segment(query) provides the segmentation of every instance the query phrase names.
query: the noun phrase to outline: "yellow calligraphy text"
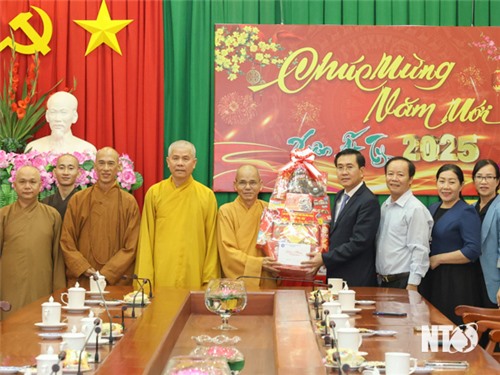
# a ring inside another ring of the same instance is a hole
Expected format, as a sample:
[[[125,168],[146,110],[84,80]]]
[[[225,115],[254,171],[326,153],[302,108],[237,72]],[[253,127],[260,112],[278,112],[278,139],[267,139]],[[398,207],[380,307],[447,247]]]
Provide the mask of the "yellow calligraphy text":
[[[457,122],[464,123],[468,122],[472,123],[480,120],[484,123],[490,125],[495,125],[500,124],[500,122],[492,122],[487,119],[490,114],[493,107],[484,100],[479,104],[475,105],[476,99],[472,98],[455,98],[449,104],[446,112],[439,122],[432,124],[431,121],[437,107],[436,103],[421,103],[419,98],[415,99],[409,98],[400,99],[401,89],[398,88],[393,91],[388,86],[381,89],[377,98],[362,122],[367,123],[372,117],[375,122],[380,123],[390,116],[397,118],[412,118],[417,117],[423,119],[425,128],[430,129],[437,129],[449,123],[453,123]]]
[[[414,86],[422,90],[435,90],[442,86],[453,70],[455,63],[445,61],[438,65],[428,64],[416,54],[413,55],[415,62],[405,61],[405,57],[401,55],[393,56],[384,53],[376,66],[365,62],[365,56],[361,56],[355,61],[342,63],[332,58],[334,53],[328,52],[321,60],[316,49],[309,47],[304,47],[292,53],[285,61],[278,74],[277,78],[269,82],[248,87],[252,92],[257,92],[277,84],[281,91],[288,94],[293,94],[301,91],[312,82],[322,79],[329,81],[336,80],[354,82],[358,88],[364,91],[375,91],[389,82],[399,79],[416,81]]]

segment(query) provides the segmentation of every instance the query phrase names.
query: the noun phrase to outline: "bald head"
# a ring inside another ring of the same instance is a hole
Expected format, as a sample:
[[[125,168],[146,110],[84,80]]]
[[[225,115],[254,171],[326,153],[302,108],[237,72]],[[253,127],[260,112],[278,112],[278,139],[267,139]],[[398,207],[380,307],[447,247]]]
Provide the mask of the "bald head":
[[[96,158],[96,162],[105,155],[109,156],[115,159],[118,164],[119,156],[119,154],[114,148],[110,147],[103,147],[97,151]]]
[[[238,168],[235,179],[234,184],[234,189],[238,194],[240,198],[244,203],[247,207],[251,207],[256,201],[258,197],[258,194],[262,188],[262,183],[261,178],[259,172],[257,168],[251,165],[243,165]]]
[[[259,182],[261,180],[259,171],[258,170],[255,166],[251,165],[242,165],[237,169],[236,174],[235,181],[239,181],[237,180],[243,175],[247,175],[249,174],[256,178]]]
[[[97,151],[95,165],[95,169],[97,176],[97,183],[99,187],[105,191],[109,190],[115,183],[117,176],[119,169],[120,171],[119,160],[119,156],[118,152],[114,149],[110,147],[105,147]]]
[[[18,196],[18,202],[24,207],[29,205],[33,203],[38,199],[38,195],[41,189],[41,180],[40,173],[36,167],[30,166],[23,166],[16,171],[14,183],[14,189]]]
[[[58,183],[59,188],[63,187],[67,187],[73,189],[77,178],[79,173],[79,161],[74,155],[70,154],[64,154],[58,157],[55,168],[53,173]]]

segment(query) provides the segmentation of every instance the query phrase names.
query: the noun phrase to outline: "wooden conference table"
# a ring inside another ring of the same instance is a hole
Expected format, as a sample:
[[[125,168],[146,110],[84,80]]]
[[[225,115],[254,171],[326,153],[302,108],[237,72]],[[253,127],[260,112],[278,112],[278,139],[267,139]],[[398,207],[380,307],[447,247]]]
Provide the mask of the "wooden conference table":
[[[307,300],[311,288],[305,289],[249,290],[247,308],[240,314],[230,318],[230,323],[239,329],[225,334],[241,336],[241,342],[235,346],[245,355],[246,361],[243,374],[253,375],[280,374],[293,375],[324,374],[328,373],[323,364],[324,350],[318,335],[314,332],[311,307]],[[95,369],[95,374],[161,374],[171,356],[189,354],[196,346],[191,337],[203,334],[214,336],[221,333],[210,328],[220,323],[220,318],[208,312],[204,305],[203,292],[169,288],[157,288],[153,302],[145,308],[136,308],[137,319],[126,318],[126,333],[114,346],[110,353],[108,344],[100,347],[101,362]],[[417,293],[403,290],[380,288],[352,288],[357,292],[356,300],[376,300],[376,305],[367,306],[351,318],[351,326],[375,329],[389,329],[397,331],[396,336],[386,337],[373,336],[364,338],[360,350],[367,352],[366,360],[383,360],[385,351],[406,351],[421,362],[429,359],[440,360],[466,360],[470,366],[467,370],[451,370],[438,372],[445,375],[460,374],[483,375],[500,373],[500,364],[479,347],[468,353],[422,353],[421,334],[413,330],[415,326],[451,324],[445,317]],[[58,352],[60,340],[43,340],[36,335],[42,331],[33,324],[41,321],[41,303],[48,301],[48,296],[17,311],[0,323],[0,366],[21,366],[35,364],[37,355],[51,346]],[[131,289],[126,287],[108,287],[107,299],[120,299]],[[378,317],[371,314],[376,310],[407,313],[407,317]],[[70,326],[87,314],[63,313]],[[91,307],[104,321],[108,320],[102,306]],[[110,307],[111,316],[121,316],[121,306]],[[55,300],[60,302],[60,293],[54,293]],[[121,322],[120,318],[114,318],[114,322]],[[131,307],[124,312],[130,315]]]

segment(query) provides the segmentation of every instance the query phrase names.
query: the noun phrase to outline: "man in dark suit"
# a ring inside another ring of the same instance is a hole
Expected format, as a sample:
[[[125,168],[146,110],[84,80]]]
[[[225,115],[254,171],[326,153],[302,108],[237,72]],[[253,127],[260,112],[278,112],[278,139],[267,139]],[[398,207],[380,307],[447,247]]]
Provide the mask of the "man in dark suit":
[[[325,253],[310,253],[311,260],[301,263],[311,268],[311,273],[315,273],[324,264],[327,269],[327,278],[341,278],[347,282],[349,286],[376,286],[375,253],[375,241],[380,219],[380,206],[377,198],[367,187],[363,181],[365,164],[365,159],[359,151],[351,149],[345,149],[335,156],[335,164],[339,181],[344,189],[336,195],[332,216],[334,220],[330,227],[329,244],[329,251]]]

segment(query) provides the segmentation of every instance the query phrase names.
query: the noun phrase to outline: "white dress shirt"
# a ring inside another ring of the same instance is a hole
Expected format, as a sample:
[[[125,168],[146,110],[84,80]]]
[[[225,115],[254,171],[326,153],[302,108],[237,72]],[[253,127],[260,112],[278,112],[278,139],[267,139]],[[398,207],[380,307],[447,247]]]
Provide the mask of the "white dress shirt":
[[[381,206],[381,218],[377,235],[376,270],[379,275],[391,275],[410,272],[408,284],[419,285],[421,280],[425,275],[429,267],[430,240],[433,223],[433,219],[427,208],[409,190],[393,203],[391,196]]]

